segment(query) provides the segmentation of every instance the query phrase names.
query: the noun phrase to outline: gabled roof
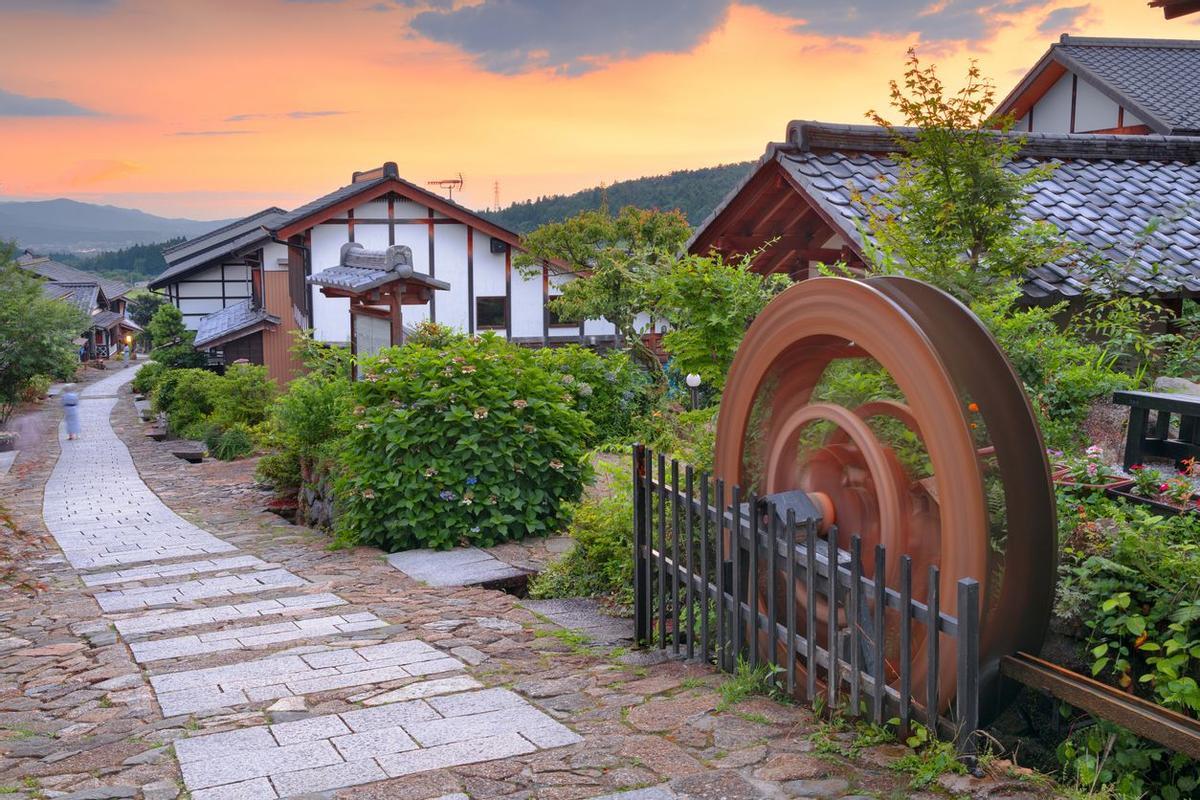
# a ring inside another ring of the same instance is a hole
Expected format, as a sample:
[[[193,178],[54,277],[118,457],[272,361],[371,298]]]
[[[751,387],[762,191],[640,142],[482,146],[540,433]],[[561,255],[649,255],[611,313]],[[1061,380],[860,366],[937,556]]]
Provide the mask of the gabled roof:
[[[92,284],[99,287],[107,300],[116,299],[126,294],[131,288],[122,283],[104,278],[96,274],[77,269],[44,256],[39,256],[28,253],[17,258],[17,263],[20,268],[38,275],[50,282],[65,284]]]
[[[279,325],[280,319],[267,313],[263,308],[252,308],[251,302],[247,300],[202,317],[199,322],[194,342],[195,348],[212,347],[250,333],[265,327]]]
[[[1047,162],[1056,166],[1050,177],[1031,186],[1025,220],[1051,222],[1086,251],[1101,252],[1112,261],[1132,259],[1136,266],[1126,289],[1137,293],[1200,292],[1200,215],[1188,211],[1200,191],[1200,137],[1124,136],[1101,134],[1033,134],[1026,134],[1026,145],[1010,168],[1019,172]],[[896,146],[887,132],[876,127],[800,121],[791,123],[787,143],[771,145],[750,178],[730,194],[697,231],[688,247],[694,250],[712,245],[722,215],[753,180],[766,170],[777,170],[788,188],[810,204],[833,231],[842,235],[861,259],[865,250],[859,228],[867,213],[863,203],[894,185],[899,170],[890,153]],[[1023,289],[1032,298],[1066,297],[1079,294],[1085,288],[1077,264],[1047,264],[1028,275]],[[1154,218],[1169,219],[1139,247],[1139,236]],[[901,134],[913,135],[916,131],[900,129]]]
[[[472,226],[484,233],[518,247],[520,243],[519,235],[488,220],[468,208],[399,177],[397,166],[394,162],[386,162],[382,167],[362,173],[355,173],[352,182],[293,210],[277,223],[274,229],[277,236],[285,239],[325,220],[334,217],[359,204],[392,192],[426,206],[446,216]]]
[[[996,113],[1022,116],[1064,71],[1071,71],[1139,118],[1155,133],[1177,135],[1200,135],[1200,41],[1074,37],[1064,34],[999,105]]]
[[[413,270],[411,249],[403,245],[395,245],[381,251],[366,250],[361,243],[346,243],[341,247],[339,264],[327,268],[308,277],[307,282],[313,285],[324,286],[358,294],[366,292],[386,284],[400,281],[417,284],[436,290],[448,290],[451,284]]]
[[[286,213],[282,208],[270,207],[217,229],[162,250],[169,267],[149,284],[150,288],[159,288],[218,259],[225,258],[269,239],[270,231]]]
[[[106,311],[101,311],[91,315],[90,324],[91,328],[97,328],[106,330],[118,325],[131,330],[142,331],[141,327],[118,312]]]
[[[1159,7],[1163,8],[1165,19],[1169,20],[1193,13],[1200,12],[1200,0],[1150,0],[1149,5],[1152,7]]]

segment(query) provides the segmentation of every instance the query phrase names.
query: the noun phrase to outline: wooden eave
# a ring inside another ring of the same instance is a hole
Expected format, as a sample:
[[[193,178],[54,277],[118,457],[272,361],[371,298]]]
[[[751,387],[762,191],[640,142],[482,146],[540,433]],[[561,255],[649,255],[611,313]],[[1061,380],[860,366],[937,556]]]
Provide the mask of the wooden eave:
[[[434,290],[432,287],[416,282],[409,282],[398,279],[361,292],[330,286],[320,286],[319,290],[324,296],[334,298],[350,298],[353,303],[382,305],[387,302],[386,297],[395,293],[395,287],[400,286],[399,298],[402,305],[420,305],[428,303]]]
[[[244,328],[232,332],[226,335],[200,345],[198,347],[205,350],[216,348],[261,331],[273,329],[279,326],[279,321],[271,319],[262,319]]]
[[[428,207],[445,216],[471,226],[476,230],[505,242],[511,246],[520,248],[520,236],[433,194],[426,192],[397,179],[388,179],[382,183],[366,185],[363,189],[350,195],[334,204],[313,212],[275,231],[278,239],[288,239],[330,219],[342,216],[351,209],[363,203],[393,194]]]
[[[1067,71],[1066,67],[1056,59],[1055,50],[1053,46],[1033,67],[996,109],[995,116],[1011,115],[1015,120],[1024,117],[1029,111]]]

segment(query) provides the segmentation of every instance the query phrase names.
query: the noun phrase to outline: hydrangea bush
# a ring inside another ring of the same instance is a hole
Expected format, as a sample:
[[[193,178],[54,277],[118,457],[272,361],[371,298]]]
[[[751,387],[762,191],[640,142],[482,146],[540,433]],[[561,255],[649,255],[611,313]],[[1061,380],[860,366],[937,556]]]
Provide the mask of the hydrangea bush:
[[[570,504],[578,501],[589,474],[586,446],[592,424],[574,406],[560,379],[537,366],[532,353],[492,336],[448,342],[437,348],[416,344],[386,349],[360,363],[361,380],[352,388],[352,428],[341,449],[337,482],[339,539],[378,546],[390,552],[418,547],[445,548],[466,544],[482,546],[558,531],[568,522]]]
[[[586,414],[593,425],[592,444],[626,441],[630,438],[636,418],[648,411],[650,376],[624,352],[612,352],[602,355],[574,343],[565,346],[534,350],[533,355],[536,362],[559,380],[568,393],[572,396],[575,407]]]

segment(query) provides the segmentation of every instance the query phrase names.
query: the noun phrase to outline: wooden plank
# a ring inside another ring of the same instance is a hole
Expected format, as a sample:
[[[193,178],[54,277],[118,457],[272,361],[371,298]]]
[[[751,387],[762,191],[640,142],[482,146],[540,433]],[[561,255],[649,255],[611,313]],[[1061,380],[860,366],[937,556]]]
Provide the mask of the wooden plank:
[[[710,516],[709,501],[709,484],[710,478],[707,473],[700,473],[700,562],[702,594],[701,599],[701,656],[704,661],[708,662],[710,651],[710,614],[709,610],[710,600],[709,584],[710,580],[709,549]]]
[[[932,730],[937,730],[939,698],[938,676],[940,640],[938,621],[940,615],[939,588],[940,571],[937,565],[930,565],[928,574],[927,605],[929,617],[926,623],[927,638],[926,645],[927,649],[926,660],[927,664],[926,683],[926,725]]]
[[[726,533],[725,524],[725,485],[723,479],[718,479],[715,483],[715,501],[717,529],[714,539],[714,547],[717,595],[716,643],[715,644],[717,665],[722,667],[726,664],[729,650],[727,638],[727,609],[725,571],[726,558],[725,537]]]
[[[681,521],[680,517],[681,505],[680,500],[679,463],[677,459],[671,459],[671,476],[672,480],[671,491],[672,516],[671,531],[671,555],[672,559],[671,578],[671,597],[670,602],[673,620],[672,631],[672,649],[674,654],[678,655],[680,650],[680,625],[682,617],[679,606],[680,575],[679,570],[679,540],[681,528]]]
[[[753,493],[749,496],[749,546],[747,551],[749,560],[749,584],[746,596],[749,609],[749,631],[748,635],[749,655],[749,663],[752,670],[756,669],[759,663],[758,642],[758,591],[759,533],[760,515],[758,511],[758,496]]]
[[[1138,735],[1194,759],[1200,759],[1200,722],[1080,674],[1022,652],[1001,659],[1000,667],[1002,674],[1025,685],[1045,692],[1077,708],[1121,726]]]
[[[960,623],[958,639],[956,643],[958,660],[956,709],[958,726],[955,739],[956,748],[960,754],[975,755],[977,744],[975,734],[979,727],[980,617],[980,585],[974,578],[963,578],[958,581],[957,611]]]
[[[660,649],[666,649],[666,576],[665,553],[666,509],[666,462],[664,454],[659,453],[658,458],[658,563],[657,577],[658,587],[657,597],[658,601],[659,645]]]
[[[695,638],[694,578],[695,574],[694,555],[695,550],[693,501],[694,495],[694,472],[691,465],[687,465],[685,472],[685,523],[686,573],[687,577],[686,590],[687,632],[686,644],[687,656],[689,660],[695,657]]]
[[[633,448],[633,467],[632,472],[633,490],[633,522],[634,532],[633,553],[635,569],[634,600],[635,635],[634,640],[636,646],[643,646],[647,640],[648,629],[646,616],[648,584],[645,563],[647,559],[646,522],[646,507],[644,491],[646,450],[642,444],[635,444]]]
[[[899,683],[900,705],[899,717],[900,721],[900,739],[906,739],[910,733],[911,714],[912,644],[912,617],[911,610],[912,588],[912,558],[908,555],[902,555],[901,560],[900,585],[901,606],[900,619],[900,654],[899,659],[900,679]]]
[[[787,512],[787,519],[785,528],[787,545],[787,590],[786,594],[787,610],[787,660],[786,664],[787,674],[787,689],[789,696],[794,696],[796,689],[796,665],[795,661],[796,649],[795,643],[796,635],[796,559],[795,532],[796,528],[795,509],[789,508]]]

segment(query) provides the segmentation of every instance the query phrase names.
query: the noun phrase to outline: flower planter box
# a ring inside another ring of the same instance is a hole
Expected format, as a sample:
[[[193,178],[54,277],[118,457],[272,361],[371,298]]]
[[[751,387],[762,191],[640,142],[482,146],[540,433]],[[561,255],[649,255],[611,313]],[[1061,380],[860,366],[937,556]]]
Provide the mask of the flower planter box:
[[[1059,485],[1072,487],[1093,492],[1107,491],[1129,486],[1134,483],[1131,479],[1125,478],[1117,478],[1100,484],[1078,483],[1065,472],[1054,479],[1054,483]]]
[[[1168,515],[1176,515],[1187,512],[1199,512],[1200,508],[1195,504],[1200,495],[1193,494],[1189,506],[1181,507],[1164,500],[1150,498],[1134,493],[1129,486],[1120,486],[1113,488],[1109,488],[1106,493],[1113,498],[1117,497],[1138,502],[1152,507],[1156,510]]]

